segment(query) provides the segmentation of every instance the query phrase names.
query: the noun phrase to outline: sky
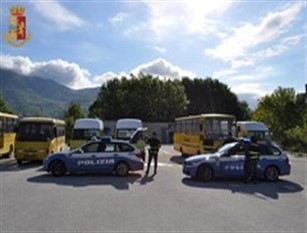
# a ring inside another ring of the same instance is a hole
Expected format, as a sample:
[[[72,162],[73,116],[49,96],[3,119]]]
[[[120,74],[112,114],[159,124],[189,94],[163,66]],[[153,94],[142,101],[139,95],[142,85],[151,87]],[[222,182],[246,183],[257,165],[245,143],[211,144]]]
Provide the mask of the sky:
[[[199,1],[98,1],[11,1],[1,0],[1,67],[14,70],[27,76],[38,76],[54,80],[68,87],[75,89],[99,86],[114,78],[142,72],[169,79],[179,79],[185,76],[192,78],[202,78],[211,77],[225,83],[242,100],[246,100],[252,108],[256,106],[257,100],[280,87],[292,87],[298,92],[303,92],[306,81],[306,26],[307,16],[306,11],[307,1],[246,1]],[[19,48],[15,48],[2,38],[2,34],[8,33],[8,20],[11,6],[21,6],[25,8],[27,34],[31,33],[31,40]]]

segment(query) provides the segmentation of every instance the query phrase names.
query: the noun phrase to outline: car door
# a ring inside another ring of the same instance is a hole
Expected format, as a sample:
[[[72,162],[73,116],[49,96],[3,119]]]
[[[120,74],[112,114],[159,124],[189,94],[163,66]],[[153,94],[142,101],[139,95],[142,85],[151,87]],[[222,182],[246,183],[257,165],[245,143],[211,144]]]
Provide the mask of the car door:
[[[83,172],[95,171],[97,168],[97,161],[99,158],[99,153],[98,155],[100,144],[100,142],[92,142],[85,145],[71,154],[69,159],[73,170]]]
[[[231,176],[239,177],[240,176],[244,176],[244,166],[245,156],[246,146],[240,143],[231,148],[227,154],[220,157],[220,171],[221,175],[226,177]]]
[[[97,170],[99,170],[99,172],[103,172],[108,173],[113,172],[116,161],[116,157],[118,156],[118,150],[116,144],[117,143],[109,142],[103,142],[101,145],[100,149],[99,147],[99,152],[97,155]]]

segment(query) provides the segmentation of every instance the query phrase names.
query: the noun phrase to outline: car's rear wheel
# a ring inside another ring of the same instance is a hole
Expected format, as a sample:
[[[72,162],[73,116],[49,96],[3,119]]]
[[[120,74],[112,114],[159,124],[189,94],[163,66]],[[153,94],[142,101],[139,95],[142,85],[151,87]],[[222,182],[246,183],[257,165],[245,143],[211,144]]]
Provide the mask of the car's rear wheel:
[[[213,178],[213,171],[211,167],[209,165],[203,164],[203,166],[202,164],[198,170],[197,175],[197,177],[198,179],[203,181],[206,182],[211,181]]]
[[[120,162],[116,165],[115,170],[116,175],[121,176],[119,177],[123,177],[126,176],[129,172],[129,168],[127,164],[123,162]]]
[[[273,182],[277,181],[279,177],[279,173],[278,169],[274,166],[270,166],[265,170],[265,174],[264,175],[267,180],[271,182]]]
[[[61,176],[65,174],[66,170],[64,163],[60,161],[54,161],[50,166],[50,170],[52,175],[55,176]]]

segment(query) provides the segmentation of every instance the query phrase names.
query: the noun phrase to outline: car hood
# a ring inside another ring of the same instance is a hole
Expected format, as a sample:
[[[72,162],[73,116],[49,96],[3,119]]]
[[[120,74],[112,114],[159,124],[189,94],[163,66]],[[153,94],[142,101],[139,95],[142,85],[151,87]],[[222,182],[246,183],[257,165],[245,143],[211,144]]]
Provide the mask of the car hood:
[[[193,162],[201,160],[209,160],[215,158],[217,158],[217,155],[215,154],[203,154],[199,155],[193,156],[184,160],[186,161],[184,162]]]

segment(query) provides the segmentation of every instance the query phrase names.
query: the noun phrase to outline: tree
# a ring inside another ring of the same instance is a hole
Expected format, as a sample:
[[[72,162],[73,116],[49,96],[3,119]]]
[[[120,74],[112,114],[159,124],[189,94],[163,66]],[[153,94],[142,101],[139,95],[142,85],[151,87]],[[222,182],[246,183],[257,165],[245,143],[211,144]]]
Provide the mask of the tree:
[[[189,103],[187,107],[187,115],[192,115],[204,113],[223,113],[232,114],[236,116],[238,120],[247,120],[250,110],[247,103],[245,102],[240,103],[236,95],[229,90],[228,86],[216,80],[210,78],[204,79],[197,78],[193,80],[187,77],[182,79],[182,83],[185,89]]]
[[[137,76],[131,74],[129,79],[125,77],[118,79],[111,80],[102,86],[99,93],[96,101],[89,107],[89,116],[97,116],[104,119],[113,120],[126,117],[137,118],[147,121],[173,121],[175,117],[179,116],[184,114],[188,103],[183,86],[179,81],[163,81],[156,77],[146,74],[147,75],[141,73]]]
[[[66,112],[65,110],[65,114],[66,130],[66,138],[69,139],[70,139],[72,135],[71,135],[73,128],[74,123],[76,119],[83,118],[84,118],[84,115],[81,108],[80,104],[72,102],[69,106],[67,110]]]
[[[274,91],[273,94],[264,96],[259,102],[255,111],[252,116],[253,119],[257,121],[263,121],[273,133],[274,138],[283,145],[287,145],[286,131],[300,126],[303,120],[303,116],[300,111],[301,111],[297,106],[297,101],[296,94],[293,88],[282,88],[280,87]]]
[[[2,93],[0,93],[0,112],[7,113],[12,113],[8,107],[2,95]]]

